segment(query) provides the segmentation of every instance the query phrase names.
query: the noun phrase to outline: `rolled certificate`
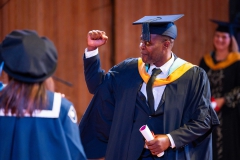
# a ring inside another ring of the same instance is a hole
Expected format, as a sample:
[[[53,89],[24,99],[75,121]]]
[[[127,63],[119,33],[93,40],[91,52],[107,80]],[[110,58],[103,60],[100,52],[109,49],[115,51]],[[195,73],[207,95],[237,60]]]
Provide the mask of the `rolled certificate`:
[[[150,130],[147,125],[143,125],[139,130],[147,141],[150,141],[154,139],[154,138]],[[164,152],[162,152],[157,155],[159,157],[160,157],[164,155]]]

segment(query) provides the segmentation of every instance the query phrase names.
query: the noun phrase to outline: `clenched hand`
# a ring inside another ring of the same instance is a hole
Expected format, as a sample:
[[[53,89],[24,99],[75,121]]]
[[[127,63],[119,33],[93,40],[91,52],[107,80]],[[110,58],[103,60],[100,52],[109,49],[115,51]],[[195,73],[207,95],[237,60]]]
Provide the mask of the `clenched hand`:
[[[91,30],[93,31],[89,31],[87,37],[87,47],[88,51],[90,51],[94,50],[99,47],[103,45],[107,42],[108,38],[106,35],[107,34],[103,31],[97,30]]]

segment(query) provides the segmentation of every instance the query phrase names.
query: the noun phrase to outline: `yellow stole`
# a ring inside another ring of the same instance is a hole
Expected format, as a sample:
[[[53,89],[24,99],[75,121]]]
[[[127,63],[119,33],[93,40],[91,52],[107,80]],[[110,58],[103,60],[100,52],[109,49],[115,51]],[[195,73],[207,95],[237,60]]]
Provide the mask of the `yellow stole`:
[[[195,65],[194,65],[179,58],[177,58],[174,62],[172,66],[170,68],[169,73],[167,77],[163,79],[157,78],[156,79],[153,84],[153,86],[159,86],[168,84],[178,79],[179,78],[186,72]],[[145,63],[143,62],[141,58],[139,58],[138,61],[138,70],[140,75],[144,81],[146,83],[147,83],[150,77],[150,76],[147,72],[145,67]]]
[[[227,56],[226,60],[223,61],[216,64],[213,61],[211,54],[205,54],[204,56],[204,60],[208,67],[209,67],[213,70],[217,70],[225,68],[229,66],[235,62],[240,60],[240,54],[237,52],[232,52]]]

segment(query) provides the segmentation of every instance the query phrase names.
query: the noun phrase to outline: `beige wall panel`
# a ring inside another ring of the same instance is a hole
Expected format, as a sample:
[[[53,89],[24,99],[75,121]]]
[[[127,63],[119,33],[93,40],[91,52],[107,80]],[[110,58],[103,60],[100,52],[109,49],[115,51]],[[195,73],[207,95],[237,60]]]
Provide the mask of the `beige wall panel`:
[[[85,82],[83,72],[83,65],[82,58],[86,44],[86,39],[88,31],[94,29],[101,29],[107,31],[105,32],[111,31],[111,5],[108,0],[93,0],[89,1],[77,0],[12,0],[7,2],[0,10],[1,17],[0,40],[1,40],[11,31],[15,29],[29,29],[36,30],[41,35],[49,37],[55,44],[59,54],[58,61],[58,67],[55,76],[73,83],[73,87],[69,87],[55,80],[56,91],[64,93],[67,98],[74,103],[79,117],[80,118],[84,112],[92,96],[88,91]],[[101,50],[102,67],[107,70],[110,68],[110,50],[111,43],[106,44]]]
[[[56,91],[64,93],[68,99],[72,101],[76,107],[79,118],[81,117],[90,101],[92,95],[88,92],[84,78],[82,57],[86,44],[86,38],[88,31],[95,29],[104,30],[109,37],[107,44],[100,48],[100,52],[101,62],[103,69],[107,70],[114,64],[118,63],[123,60],[130,57],[139,57],[139,44],[141,29],[141,25],[133,26],[131,23],[146,15],[177,14],[184,14],[185,16],[176,22],[178,29],[178,35],[173,50],[178,56],[191,62],[197,64],[204,53],[209,52],[212,48],[212,39],[213,31],[216,26],[209,21],[210,18],[221,20],[228,20],[228,1],[224,0],[170,0],[166,1],[162,0],[77,0],[0,0],[0,40],[13,29],[32,29],[38,31],[39,35],[44,35],[50,38],[56,45],[59,55],[58,67],[55,75],[72,83],[74,87],[69,87],[59,82],[55,81],[56,85]]]
[[[116,62],[119,62],[123,60],[128,57],[136,57],[140,56],[138,47],[139,45],[139,39],[141,32],[141,25],[132,26],[132,22],[133,22],[146,15],[154,15],[177,14],[184,14],[184,17],[175,22],[178,28],[178,36],[175,42],[173,50],[178,56],[187,60],[197,65],[201,57],[204,53],[209,52],[212,48],[212,36],[214,29],[216,26],[208,20],[212,18],[222,20],[228,20],[228,1],[224,0],[170,0],[166,1],[162,0],[153,0],[149,1],[130,0],[132,1],[124,0],[115,2],[117,3],[115,11],[116,11]]]

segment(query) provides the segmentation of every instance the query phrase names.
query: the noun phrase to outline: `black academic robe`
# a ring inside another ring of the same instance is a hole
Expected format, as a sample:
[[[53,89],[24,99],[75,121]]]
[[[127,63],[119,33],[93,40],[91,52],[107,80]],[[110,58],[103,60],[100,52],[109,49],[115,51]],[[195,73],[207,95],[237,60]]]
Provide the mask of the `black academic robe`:
[[[143,138],[140,132],[133,129],[134,124],[138,123],[139,127],[147,123],[146,116],[139,120],[143,123],[136,122],[136,115],[138,112],[136,109],[136,100],[143,81],[138,71],[138,59],[134,58],[128,59],[115,66],[106,74],[100,67],[100,62],[98,55],[84,60],[84,69],[86,82],[89,90],[94,96],[83,117],[80,124],[81,137],[87,158],[96,158],[105,157],[106,160],[131,160],[138,159],[143,148],[144,142]],[[171,134],[177,148],[173,149],[169,148],[161,159],[183,159],[208,160],[212,159],[211,134],[212,128],[220,123],[215,113],[210,106],[210,91],[208,79],[206,73],[200,68],[196,66],[187,71],[185,74],[175,81],[167,85],[165,89],[162,104],[164,109],[163,122],[164,134]],[[133,131],[135,136],[132,135]]]

